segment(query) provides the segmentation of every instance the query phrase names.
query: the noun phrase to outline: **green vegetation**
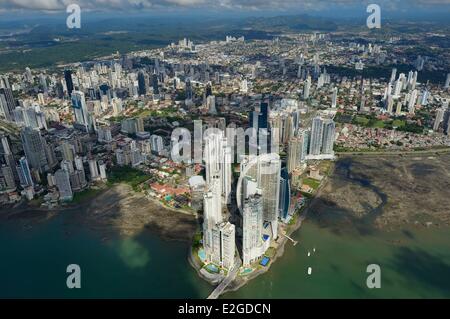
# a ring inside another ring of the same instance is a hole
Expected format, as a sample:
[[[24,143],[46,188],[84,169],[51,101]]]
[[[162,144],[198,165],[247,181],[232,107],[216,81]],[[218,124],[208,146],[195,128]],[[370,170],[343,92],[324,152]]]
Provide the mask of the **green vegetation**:
[[[314,196],[315,195],[305,192],[300,192],[302,196],[308,199],[312,199]]]
[[[186,94],[184,90],[180,90],[179,92],[178,90],[175,100],[178,101],[184,101],[186,98]]]
[[[315,191],[320,185],[320,181],[315,180],[315,179],[310,178],[306,178],[303,180],[303,184],[307,185],[314,189]]]
[[[110,116],[109,121],[114,122],[120,122],[128,117],[122,116],[118,116],[116,117],[111,117]]]
[[[371,127],[376,128],[384,128],[385,126],[385,125],[384,121],[383,121],[380,120],[376,121],[372,123],[371,122]]]
[[[44,199],[41,195],[40,197],[35,198],[29,201],[29,205],[34,207],[38,207],[41,206],[42,203],[44,203]]]
[[[97,196],[101,191],[100,189],[94,189],[90,188],[92,189],[87,189],[80,192],[75,193],[73,198],[72,203],[78,204],[93,198]]]
[[[364,115],[340,114],[335,117],[336,122],[341,123],[351,123],[351,124],[369,128],[382,128],[391,130],[395,128],[396,130],[405,132],[409,132],[418,134],[422,134],[424,130],[424,126],[421,126],[414,122],[407,122],[405,117],[400,117],[393,119],[383,120],[379,119],[374,115]]]
[[[425,128],[415,123],[407,123],[403,126],[398,128],[399,131],[409,132],[418,134],[422,134]]]
[[[354,123],[357,124],[364,126],[367,126],[369,124],[370,120],[365,117],[361,116],[355,116],[355,118],[353,120]]]
[[[151,177],[139,170],[126,166],[122,167],[116,166],[110,170],[108,177],[108,183],[110,184],[125,183],[131,186],[134,191],[138,191],[138,186],[142,183],[148,180]]]
[[[264,255],[272,259],[273,258],[274,258],[276,253],[276,249],[273,247],[269,247],[265,253]]]
[[[192,247],[194,251],[196,251],[202,246],[201,243],[202,238],[202,234],[200,231],[196,233],[193,238],[193,242]]]
[[[291,226],[293,226],[297,223],[299,215],[296,211],[292,216],[291,220],[289,222],[289,226]],[[290,231],[290,227],[289,228]]]
[[[400,127],[404,127],[406,123],[404,120],[401,120],[397,119],[392,122],[392,126],[395,127],[399,128]]]

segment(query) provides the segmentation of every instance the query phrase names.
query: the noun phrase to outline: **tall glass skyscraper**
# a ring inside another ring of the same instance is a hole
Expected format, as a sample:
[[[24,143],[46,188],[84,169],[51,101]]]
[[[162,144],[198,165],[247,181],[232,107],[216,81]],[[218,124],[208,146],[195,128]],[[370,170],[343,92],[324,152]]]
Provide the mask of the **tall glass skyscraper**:
[[[334,121],[330,119],[326,119],[324,122],[323,127],[323,133],[322,150],[322,154],[331,154],[333,153],[333,149],[335,137],[335,125]]]
[[[26,157],[31,167],[41,172],[46,172],[49,168],[47,159],[45,151],[46,147],[46,143],[38,130],[35,130],[29,127],[25,127],[21,132],[21,138]]]
[[[323,134],[323,119],[320,117],[316,117],[313,119],[312,126],[311,135],[310,148],[310,152],[308,152],[312,155],[320,155],[321,151]]]
[[[72,78],[72,74],[71,70],[64,70],[64,77],[66,84],[68,95],[71,96],[74,89],[73,81]]]
[[[84,93],[79,91],[74,91],[72,94],[72,105],[75,115],[75,123],[83,127],[87,132],[91,130],[92,126],[92,125],[88,111]]]

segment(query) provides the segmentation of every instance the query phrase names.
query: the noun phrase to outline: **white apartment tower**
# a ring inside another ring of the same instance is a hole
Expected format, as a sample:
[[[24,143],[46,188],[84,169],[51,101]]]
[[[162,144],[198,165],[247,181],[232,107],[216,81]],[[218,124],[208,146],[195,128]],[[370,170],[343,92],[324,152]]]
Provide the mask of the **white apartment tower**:
[[[233,268],[235,261],[235,226],[228,222],[223,222],[216,225],[215,226],[212,231],[212,251],[211,262],[224,268],[230,270]]]
[[[250,265],[253,262],[260,258],[264,252],[262,235],[263,219],[263,206],[261,194],[253,194],[244,200],[243,207],[243,262],[244,266]]]

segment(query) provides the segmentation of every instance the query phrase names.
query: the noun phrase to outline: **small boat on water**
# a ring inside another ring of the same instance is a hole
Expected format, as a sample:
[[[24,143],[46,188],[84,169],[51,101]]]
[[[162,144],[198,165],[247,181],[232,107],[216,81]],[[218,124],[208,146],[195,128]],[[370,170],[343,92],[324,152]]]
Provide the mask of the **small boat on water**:
[[[311,254],[309,251],[307,255],[309,257]]]
[[[312,273],[312,267],[308,267],[308,275],[311,275]]]
[[[313,248],[313,252],[315,252],[315,248]]]

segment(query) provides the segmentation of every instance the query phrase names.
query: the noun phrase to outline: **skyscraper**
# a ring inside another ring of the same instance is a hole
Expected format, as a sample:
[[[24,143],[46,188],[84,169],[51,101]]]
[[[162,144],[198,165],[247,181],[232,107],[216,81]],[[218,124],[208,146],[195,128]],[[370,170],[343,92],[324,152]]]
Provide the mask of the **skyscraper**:
[[[146,95],[147,91],[145,78],[145,74],[142,70],[138,72],[138,94],[141,95]]]
[[[444,113],[445,115],[446,109],[444,108],[438,108],[436,112],[436,116],[433,127],[433,131],[435,131],[435,132],[439,130],[440,125],[444,118]]]
[[[90,115],[88,112],[87,106],[84,93],[80,91],[74,91],[73,90],[71,99],[72,101],[72,105],[75,115],[75,123],[79,125],[81,128],[87,132],[90,132],[92,128],[92,123]]]
[[[62,142],[61,147],[60,145],[62,156],[63,154],[63,159],[66,160],[73,161],[74,159],[74,152],[75,154],[74,146],[67,141],[63,141],[65,142]]]
[[[287,157],[288,155],[287,164],[287,171],[289,174],[293,172],[299,165],[300,164],[301,146],[302,142],[300,138],[298,137],[294,137],[290,139],[288,146],[288,152]]]
[[[444,88],[447,89],[450,87],[450,73],[447,73],[446,82],[445,80]]]
[[[212,231],[212,249],[211,262],[224,268],[230,270],[233,268],[235,261],[235,226],[228,222],[223,222],[216,225],[215,226]]]
[[[154,72],[152,76],[152,80],[153,94],[155,95],[159,95],[160,91],[159,93],[158,79],[158,75],[155,73]]]
[[[16,189],[16,185],[12,168],[6,165],[4,165],[1,167],[1,171],[5,184],[5,188],[8,190],[14,190]]]
[[[444,134],[449,135],[450,135],[450,109],[447,109],[445,112],[443,119],[443,124]]]
[[[264,220],[271,223],[273,237],[275,240],[278,236],[279,195],[280,189],[280,178],[281,162],[278,154],[267,154],[267,156],[263,156],[259,161],[258,166],[258,187],[262,189]]]
[[[232,166],[231,168],[232,158],[231,159],[232,154],[231,147],[227,143],[227,138],[223,138],[222,140],[221,159],[220,168],[222,187],[222,198],[224,204],[229,204],[231,201],[231,197],[232,175]]]
[[[310,148],[310,152],[308,152],[312,155],[320,155],[321,151],[323,134],[323,119],[320,117],[316,117],[313,119],[312,126],[311,135]]]
[[[16,101],[13,95],[12,89],[8,87],[2,87],[4,88],[0,88],[0,114],[3,114],[4,118],[8,121],[13,121],[13,112],[16,107]]]
[[[227,142],[227,138],[223,137],[223,132],[219,130],[205,136],[204,159],[205,163],[206,179],[207,185],[210,185],[214,176],[221,179],[220,192],[224,203],[229,203],[230,199],[232,178],[231,168],[232,156],[231,148]]]
[[[323,134],[322,149],[321,153],[324,154],[332,154],[333,152],[334,143],[335,137],[335,125],[334,121],[330,119],[326,119],[323,123]]]
[[[304,83],[303,96],[303,97],[305,100],[309,98],[311,85],[311,78],[309,75],[307,79]]]
[[[87,162],[89,163],[89,168],[91,180],[94,181],[98,179],[99,179],[99,172],[97,162],[95,159],[91,159]]]
[[[69,172],[66,171],[66,170],[61,169],[57,170],[54,176],[55,176],[56,186],[59,192],[61,201],[71,201],[73,198],[73,194],[70,182]]]
[[[333,87],[332,94],[332,101],[331,106],[332,108],[336,108],[337,104],[337,99],[338,89],[336,86],[334,89]]]
[[[408,110],[410,114],[414,114],[415,110],[415,107],[417,99],[417,95],[418,91],[417,90],[413,90],[410,95],[410,97],[408,103]]]
[[[21,138],[26,157],[31,167],[37,170],[42,173],[48,171],[49,167],[47,159],[45,152],[45,145],[46,143],[44,139],[41,135],[39,131],[32,129],[26,126],[21,132]]]
[[[261,192],[263,204],[263,220],[270,223],[272,235],[272,238],[277,238],[278,234],[279,199],[280,185],[280,177],[281,163],[279,155],[274,153],[270,153],[257,156],[246,156],[241,163],[241,173],[237,187],[236,195],[238,207],[242,210],[245,197],[248,192],[245,188],[249,186],[244,181],[249,178],[257,181],[257,187],[261,189]]]
[[[209,114],[215,115],[217,114],[216,105],[216,100],[214,95],[209,95],[211,96],[207,96],[206,101],[206,105]]]
[[[98,162],[100,177],[102,180],[106,180],[107,178],[106,168],[106,164],[102,161],[100,161]]]
[[[210,83],[209,82],[206,86],[205,93],[206,98],[207,98],[212,95],[212,88]]]
[[[1,139],[0,148],[0,154],[7,155],[11,154],[12,153],[9,145],[8,137],[4,135],[0,135],[0,141]]]
[[[161,136],[153,134],[150,138],[151,146],[151,150],[153,154],[159,155],[164,149],[164,144],[163,139]]]
[[[393,68],[391,74],[390,81],[388,82],[393,83],[395,81],[396,77],[397,69],[395,68]]]
[[[270,113],[270,108],[268,102],[261,102],[259,106],[253,111],[249,113],[249,122],[250,128],[254,129],[252,134],[256,134],[256,139],[257,145],[253,145],[252,147],[256,147],[258,149],[258,153],[266,153],[271,151],[270,148],[272,142],[271,139],[271,131],[269,123]]]
[[[287,220],[288,217],[290,212],[289,212],[291,201],[291,192],[290,185],[289,176],[288,172],[286,168],[281,169],[280,186],[280,195],[279,206],[280,218],[283,220]]]
[[[269,104],[266,102],[262,102],[260,105],[260,109],[258,119],[258,129],[268,129],[269,127],[269,121],[270,111]]]
[[[302,163],[306,161],[306,158],[308,154],[309,141],[310,135],[310,131],[308,130],[300,129],[298,132],[298,137],[299,137],[301,141],[300,158],[300,162]]]
[[[19,176],[16,167],[16,162],[14,156],[14,155],[11,150],[9,141],[9,137],[4,135],[0,135],[0,141],[1,139],[0,148],[0,155],[4,156],[4,161],[6,164],[11,170],[13,174],[14,179],[17,183],[19,180]]]
[[[263,209],[262,198],[260,194],[252,194],[243,202],[243,224],[242,228],[243,234],[243,241],[242,245],[243,249],[243,265],[247,266],[258,259],[264,253],[263,248],[262,230],[263,224]]]
[[[193,91],[191,82],[188,78],[185,83],[185,88],[186,100],[192,100],[193,98]]]
[[[27,159],[23,156],[19,161],[19,166],[18,164],[17,170],[22,188],[30,187],[34,187],[34,184],[29,166]]]
[[[73,81],[72,77],[72,73],[71,70],[64,70],[64,77],[66,84],[68,95],[71,96],[74,89]]]
[[[218,176],[214,176],[208,185],[208,191],[204,194],[203,217],[203,243],[205,251],[206,256],[208,260],[212,260],[214,252],[213,241],[213,233],[215,226],[223,221],[222,214],[222,204],[220,188],[221,188],[220,182],[220,178]]]

